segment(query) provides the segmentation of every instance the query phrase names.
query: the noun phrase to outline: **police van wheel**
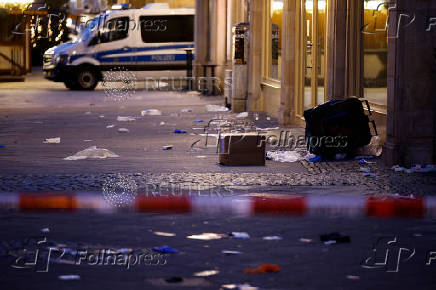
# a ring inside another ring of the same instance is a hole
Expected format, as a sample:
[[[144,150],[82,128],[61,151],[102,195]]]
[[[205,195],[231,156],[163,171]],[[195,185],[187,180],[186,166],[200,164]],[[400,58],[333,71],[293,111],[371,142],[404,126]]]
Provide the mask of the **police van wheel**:
[[[65,81],[64,82],[64,83],[66,87],[67,88],[72,90],[76,90],[79,89],[79,88],[76,82],[72,80],[67,80]]]
[[[96,72],[90,68],[82,68],[77,72],[76,77],[76,81],[79,88],[83,90],[94,90],[98,83],[98,80]]]

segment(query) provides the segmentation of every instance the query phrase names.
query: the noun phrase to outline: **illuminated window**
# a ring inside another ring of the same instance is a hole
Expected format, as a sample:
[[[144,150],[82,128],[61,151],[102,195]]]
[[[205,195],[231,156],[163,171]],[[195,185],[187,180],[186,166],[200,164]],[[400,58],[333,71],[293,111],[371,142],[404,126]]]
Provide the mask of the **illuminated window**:
[[[281,79],[281,46],[282,20],[283,4],[283,0],[271,0],[271,64],[270,77],[274,79]]]
[[[364,89],[364,96],[371,102],[377,105],[385,106],[387,101],[387,57],[388,47],[387,36],[388,6],[387,1],[381,0],[365,0],[364,5],[364,23],[362,31],[363,36],[364,62],[364,81],[363,85]]]

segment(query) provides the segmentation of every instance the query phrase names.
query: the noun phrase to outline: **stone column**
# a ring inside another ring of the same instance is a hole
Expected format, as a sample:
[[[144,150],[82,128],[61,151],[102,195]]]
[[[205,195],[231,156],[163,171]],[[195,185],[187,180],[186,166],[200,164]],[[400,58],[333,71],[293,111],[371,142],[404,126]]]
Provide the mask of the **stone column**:
[[[326,87],[326,95],[328,99],[344,98],[345,94],[346,66],[346,35],[347,13],[347,1],[343,0],[330,0],[328,3],[327,36],[327,56]]]
[[[203,72],[201,65],[207,63],[209,59],[209,47],[210,43],[209,34],[209,0],[196,0],[195,13],[195,26],[194,31],[195,51],[195,55],[193,72],[194,77],[198,78],[202,76]]]
[[[296,5],[295,1],[289,0],[285,0],[283,9],[282,30],[282,48],[281,85],[280,100],[279,121],[281,125],[290,125],[292,120],[295,118],[295,45],[296,27],[295,23],[296,15]]]
[[[419,0],[397,0],[390,4],[389,14],[388,66],[387,137],[383,152],[383,159],[387,165],[399,164],[405,166],[409,166],[415,163],[420,164],[436,164],[436,25],[432,26],[431,23],[436,23],[436,19],[432,21],[432,17],[436,17],[436,2]]]
[[[261,98],[260,86],[262,75],[262,44],[263,23],[263,19],[262,15],[263,11],[263,4],[264,0],[250,0],[249,19],[250,27],[249,34],[250,46],[248,64],[248,89],[247,110],[254,111],[258,111],[263,109]]]

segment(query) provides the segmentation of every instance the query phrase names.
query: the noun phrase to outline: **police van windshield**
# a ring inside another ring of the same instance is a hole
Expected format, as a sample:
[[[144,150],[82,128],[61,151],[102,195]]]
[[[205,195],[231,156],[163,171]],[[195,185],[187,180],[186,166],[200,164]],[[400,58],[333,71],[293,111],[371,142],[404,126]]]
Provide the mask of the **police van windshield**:
[[[80,32],[78,39],[79,42],[83,41],[84,42],[88,41],[94,34],[95,31],[98,30],[100,23],[100,21],[99,21],[101,17],[99,16],[87,22]]]

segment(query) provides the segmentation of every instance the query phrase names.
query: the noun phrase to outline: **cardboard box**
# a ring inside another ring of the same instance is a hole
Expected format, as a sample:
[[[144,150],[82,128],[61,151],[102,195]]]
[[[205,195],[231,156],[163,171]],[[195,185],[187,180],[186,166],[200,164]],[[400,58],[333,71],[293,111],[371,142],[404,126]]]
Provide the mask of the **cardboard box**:
[[[256,132],[250,133],[226,133],[220,135],[218,147],[219,163],[223,165],[250,165],[265,166],[265,153],[266,137]]]

